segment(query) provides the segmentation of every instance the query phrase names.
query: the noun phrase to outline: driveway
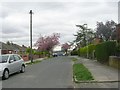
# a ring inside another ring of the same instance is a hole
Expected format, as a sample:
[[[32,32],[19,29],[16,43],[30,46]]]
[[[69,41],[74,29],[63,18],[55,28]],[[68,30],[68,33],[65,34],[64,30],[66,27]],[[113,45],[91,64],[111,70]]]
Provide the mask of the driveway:
[[[42,62],[32,65],[27,66],[26,68],[26,72],[24,73],[12,75],[8,80],[4,80],[2,83],[3,88],[68,88],[73,87],[72,76],[72,62],[71,58],[67,57],[54,57],[56,58],[52,58],[45,60],[42,61]]]

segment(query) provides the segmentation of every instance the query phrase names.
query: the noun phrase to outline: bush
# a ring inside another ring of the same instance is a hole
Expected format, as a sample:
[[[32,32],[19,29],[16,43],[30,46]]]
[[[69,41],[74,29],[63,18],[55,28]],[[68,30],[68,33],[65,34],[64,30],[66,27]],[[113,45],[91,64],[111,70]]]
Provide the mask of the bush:
[[[89,45],[79,49],[79,55],[83,57],[87,57],[87,53],[88,54],[88,58],[94,58],[94,54],[93,56],[95,49],[96,46],[92,44]]]
[[[34,55],[42,55],[42,52],[38,51],[36,51],[35,50]]]
[[[78,55],[78,50],[73,50],[71,53],[71,55]]]
[[[31,52],[31,48],[27,48],[26,50],[26,54],[30,54]],[[34,50],[32,48],[32,54],[34,54]]]
[[[115,55],[116,51],[116,42],[114,41],[106,41],[108,42],[104,42],[100,44],[96,45],[95,53],[96,55],[97,60],[102,63],[108,63],[109,59],[109,56],[114,55]]]
[[[48,51],[34,51],[34,55],[39,55],[39,57],[44,56],[48,56],[49,58],[50,54]]]
[[[96,46],[97,45],[91,44],[89,45],[88,46],[88,57],[91,58],[95,58],[94,54]]]
[[[84,47],[79,49],[79,55],[83,57],[87,57],[87,47],[86,46]]]

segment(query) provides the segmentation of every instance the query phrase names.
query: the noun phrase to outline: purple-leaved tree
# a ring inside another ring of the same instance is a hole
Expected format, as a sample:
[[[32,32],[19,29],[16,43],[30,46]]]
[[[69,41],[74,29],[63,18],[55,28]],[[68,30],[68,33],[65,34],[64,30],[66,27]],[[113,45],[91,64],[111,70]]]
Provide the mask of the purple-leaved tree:
[[[39,51],[46,51],[50,52],[55,45],[59,44],[59,42],[60,34],[58,33],[53,33],[52,35],[48,36],[40,36],[36,42],[35,45],[37,47]]]
[[[68,51],[69,47],[70,49],[70,45],[68,43],[64,43],[63,45],[62,43],[62,48],[66,53],[67,55]]]

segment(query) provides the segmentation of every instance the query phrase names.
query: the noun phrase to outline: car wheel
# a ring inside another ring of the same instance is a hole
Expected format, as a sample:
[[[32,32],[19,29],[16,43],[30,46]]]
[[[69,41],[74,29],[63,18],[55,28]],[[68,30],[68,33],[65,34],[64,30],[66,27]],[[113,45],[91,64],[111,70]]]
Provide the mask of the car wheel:
[[[25,71],[25,66],[23,64],[21,67],[21,71],[19,72],[24,73]]]
[[[6,68],[3,73],[3,78],[2,76],[3,80],[10,78],[9,77],[9,72]]]

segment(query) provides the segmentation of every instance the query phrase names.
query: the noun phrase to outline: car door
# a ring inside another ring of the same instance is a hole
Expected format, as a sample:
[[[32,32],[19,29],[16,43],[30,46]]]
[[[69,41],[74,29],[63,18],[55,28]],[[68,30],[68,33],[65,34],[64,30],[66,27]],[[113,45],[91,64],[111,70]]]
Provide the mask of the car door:
[[[10,55],[8,67],[10,74],[14,73],[16,68],[16,63],[13,55]]]
[[[16,67],[16,71],[19,71],[21,68],[22,64],[21,59],[18,55],[14,55],[15,60],[16,64],[15,67]]]

